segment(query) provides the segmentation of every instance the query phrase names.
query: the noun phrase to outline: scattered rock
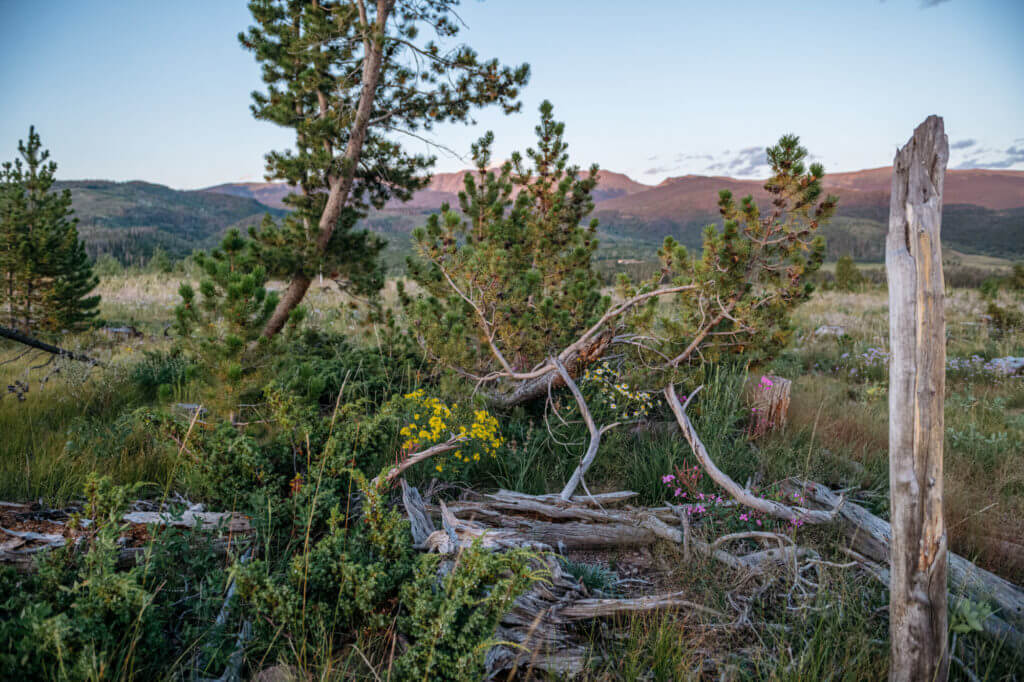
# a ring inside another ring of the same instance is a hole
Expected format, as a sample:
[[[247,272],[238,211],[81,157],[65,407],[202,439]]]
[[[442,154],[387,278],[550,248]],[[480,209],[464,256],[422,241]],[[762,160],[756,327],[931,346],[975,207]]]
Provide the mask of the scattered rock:
[[[121,327],[104,327],[100,330],[108,336],[116,338],[141,338],[145,335],[133,326],[125,326]]]
[[[305,682],[310,679],[309,675],[302,674],[298,669],[293,666],[285,664],[278,664],[261,670],[253,679],[253,682]]]
[[[993,359],[989,362],[994,368],[997,373],[1007,375],[1021,374],[1024,369],[1024,357],[1007,356],[1007,357]]]
[[[838,337],[845,336],[847,333],[844,327],[836,325],[823,325],[814,331],[814,336],[834,336]]]

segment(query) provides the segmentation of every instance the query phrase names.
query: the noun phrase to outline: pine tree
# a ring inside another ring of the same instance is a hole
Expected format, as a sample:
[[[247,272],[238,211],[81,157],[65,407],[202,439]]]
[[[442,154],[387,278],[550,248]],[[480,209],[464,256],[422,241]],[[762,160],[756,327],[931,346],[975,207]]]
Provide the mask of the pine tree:
[[[405,200],[426,183],[425,172],[433,163],[433,157],[409,154],[394,139],[394,134],[429,132],[438,122],[468,122],[473,108],[498,103],[507,112],[518,110],[517,93],[528,77],[528,66],[502,67],[496,60],[482,61],[471,48],[460,46],[446,52],[433,40],[419,40],[420,29],[432,30],[441,41],[456,37],[460,23],[453,11],[459,0],[380,0],[355,3],[337,0],[250,0],[249,7],[256,24],[238,38],[261,64],[267,91],[253,93],[253,115],[296,131],[296,149],[267,154],[267,179],[284,180],[298,189],[285,202],[295,210],[284,221],[253,232],[255,253],[271,275],[291,280],[264,329],[264,336],[276,335],[303,297],[313,277],[323,272],[359,294],[378,290],[383,280],[378,257],[384,242],[369,233],[354,229],[361,216],[391,199]]]
[[[194,260],[204,273],[199,283],[199,298],[190,283],[182,283],[179,289],[180,303],[175,310],[175,324],[179,348],[201,358],[200,365],[207,374],[211,384],[220,391],[228,393],[245,388],[243,378],[251,376],[254,368],[272,347],[276,340],[261,339],[260,331],[277,304],[278,294],[267,289],[268,273],[255,256],[252,241],[244,239],[237,229],[230,229],[218,248],[209,253],[197,253]],[[292,317],[297,323],[300,313],[295,312]]]
[[[769,356],[787,343],[791,335],[790,312],[813,291],[806,277],[821,266],[825,241],[814,233],[834,213],[837,198],[822,195],[823,166],[805,164],[807,152],[791,134],[766,151],[774,173],[765,186],[772,202],[765,216],[749,195],[737,203],[729,191],[719,192],[722,227],[706,227],[702,255],[694,260],[677,241],[668,236],[660,251],[662,271],[637,286],[621,275],[615,304],[602,295],[590,266],[596,244],[594,221],[585,229],[580,223],[593,207],[590,195],[596,183],[596,166],[585,178],[566,164],[561,124],[553,124],[548,104],[544,104],[537,151],[527,153],[535,168],[526,173],[518,156],[497,173],[486,171],[491,137],[485,137],[474,149],[482,182],[467,177],[466,191],[460,195],[461,214],[446,208],[414,234],[418,258],[410,262],[409,273],[425,292],[414,298],[399,291],[414,332],[429,354],[484,388],[492,404],[509,407],[547,395],[560,375],[567,383],[614,345],[622,365],[641,386],[657,387],[726,357],[756,360]]]
[[[467,374],[478,376],[509,369],[525,371],[563,348],[594,322],[609,301],[600,293],[600,281],[591,264],[598,244],[595,220],[582,224],[594,206],[592,193],[597,184],[597,165],[582,175],[578,167],[569,165],[563,123],[554,121],[552,104],[546,101],[541,105],[536,148],[527,150],[525,160],[518,152],[496,172],[488,169],[494,135],[489,133],[472,147],[478,175],[467,174],[458,212],[446,205],[414,234],[416,257],[409,259],[408,274],[425,292],[415,298],[399,292],[418,339],[430,353]]]
[[[77,220],[73,217],[71,192],[66,189],[60,192],[51,191],[55,181],[56,163],[49,160],[49,151],[43,150],[39,134],[31,126],[27,143],[19,140],[19,158],[0,167],[0,276],[3,282],[2,309],[7,325],[27,331],[46,332],[74,331],[84,328],[98,313],[99,296],[88,295],[98,283],[77,230]]]
[[[655,369],[655,374],[687,372],[728,357],[742,356],[749,361],[769,357],[786,345],[792,334],[790,312],[809,297],[814,288],[807,279],[823,262],[825,243],[816,230],[832,217],[839,199],[822,193],[824,170],[821,164],[805,165],[807,152],[796,135],[784,135],[766,154],[774,175],[764,184],[770,199],[770,209],[765,215],[749,195],[737,203],[729,190],[719,192],[719,206],[723,221],[720,229],[712,224],[705,229],[701,258],[691,258],[684,247],[669,236],[659,252],[662,270],[638,289],[623,279],[619,293],[626,298],[669,285],[687,288],[660,303],[652,297],[623,320],[630,334],[645,340],[628,348],[638,355],[636,365]]]
[[[842,291],[852,291],[858,287],[863,283],[863,276],[857,268],[851,256],[847,255],[843,255],[837,261],[835,274],[836,282],[836,288]]]

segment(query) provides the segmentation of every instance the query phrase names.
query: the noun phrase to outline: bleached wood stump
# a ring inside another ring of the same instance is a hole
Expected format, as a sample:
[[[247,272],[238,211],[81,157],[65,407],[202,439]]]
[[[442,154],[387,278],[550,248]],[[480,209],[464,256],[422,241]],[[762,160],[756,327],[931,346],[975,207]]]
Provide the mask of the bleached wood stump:
[[[891,681],[907,682],[926,680],[942,682],[948,678],[949,656],[947,645],[947,538],[943,515],[943,466],[945,355],[944,287],[940,235],[944,178],[949,152],[942,118],[930,115],[894,159],[886,256],[890,327],[889,410],[889,468],[892,528],[890,607]]]
[[[757,438],[771,431],[784,427],[787,422],[792,383],[790,380],[772,375],[763,375],[754,390],[751,407],[753,418],[751,424],[751,438]]]

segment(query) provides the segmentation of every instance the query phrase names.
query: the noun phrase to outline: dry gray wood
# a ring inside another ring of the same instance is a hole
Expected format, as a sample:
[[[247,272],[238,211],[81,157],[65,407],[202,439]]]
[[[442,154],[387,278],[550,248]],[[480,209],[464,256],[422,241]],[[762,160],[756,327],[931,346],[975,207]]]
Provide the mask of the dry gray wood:
[[[702,387],[699,387],[690,393],[685,404],[681,403],[673,386],[669,385],[663,390],[667,401],[690,448],[706,473],[738,502],[772,517],[788,521],[813,524],[829,523],[835,519],[842,500],[830,511],[812,510],[796,506],[792,506],[759,497],[742,487],[717,467],[697,433],[686,413],[686,408]]]
[[[384,476],[384,481],[389,482],[394,480],[398,477],[406,470],[415,464],[437,455],[457,449],[462,442],[466,441],[469,437],[457,436],[453,435],[447,441],[435,445],[418,452],[406,455],[399,464],[389,470]],[[372,480],[372,484],[375,485],[380,481],[381,476],[379,475]]]
[[[404,478],[400,480],[401,484],[403,503],[410,521],[414,545],[421,548],[427,539],[435,530],[429,516],[426,512],[424,502],[418,490],[414,487],[409,485]]]
[[[228,532],[241,533],[247,533],[253,530],[248,518],[241,514],[228,512],[203,512],[186,510],[179,516],[169,513],[136,511],[127,513],[122,517],[123,521],[135,524],[148,524],[165,525],[182,528],[189,528],[198,527],[204,530],[211,530],[223,526]]]
[[[582,393],[559,358],[555,357],[550,360],[557,369],[558,373],[570,390],[580,410],[587,427],[590,437],[587,449],[579,463],[560,493],[560,498],[565,501],[571,499],[597,454],[602,436],[606,431],[618,425],[618,423],[597,427]]]
[[[241,514],[229,512],[203,512],[190,509],[178,516],[164,512],[133,511],[125,514],[122,518],[125,523],[165,525],[181,528],[198,527],[205,530],[221,528],[230,536],[214,539],[213,550],[216,554],[225,554],[233,544],[232,536],[239,535],[247,536],[253,532],[249,519]],[[0,565],[9,565],[20,571],[27,572],[35,570],[36,565],[32,555],[68,544],[68,539],[57,533],[40,533],[29,531],[19,531],[0,528],[3,533],[30,542],[43,544],[25,549],[0,547]],[[117,567],[123,569],[132,566],[145,554],[147,547],[128,547],[120,549],[117,560]],[[6,507],[25,507],[25,505],[2,503]],[[83,518],[82,524],[87,527],[92,521]],[[71,537],[72,544],[83,539]]]
[[[1024,651],[1024,590],[950,551],[948,557],[948,574],[949,592],[956,597],[964,597],[976,602],[988,604],[995,613],[982,623],[986,633],[998,640],[1004,640]],[[880,578],[888,586],[891,574],[883,568],[889,565],[892,529],[890,524],[857,504],[847,502],[840,510],[841,528],[855,551],[881,566],[868,568],[877,574],[879,567],[885,572]],[[802,491],[807,501],[825,507],[832,507],[839,498],[830,490],[821,484],[793,479],[783,485],[790,491]]]
[[[762,384],[758,388],[754,398],[752,408],[756,413],[751,435],[755,437],[784,427],[787,421],[790,401],[792,382],[788,379],[772,375],[764,377],[771,382],[769,386]]]
[[[535,513],[535,509],[556,509],[561,518],[570,518],[573,507],[592,522],[571,521],[556,523],[494,512],[482,515],[484,502],[462,508],[461,513],[505,525],[499,528],[489,527],[475,520],[457,518],[455,505],[450,507],[442,501],[437,507],[428,508],[414,487],[403,485],[403,502],[413,525],[433,526],[427,520],[431,511],[440,516],[444,528],[430,533],[422,544],[423,548],[451,555],[477,541],[495,551],[526,546],[542,552],[536,559],[547,572],[547,579],[534,584],[502,618],[493,639],[500,643],[489,650],[486,659],[489,678],[508,671],[543,670],[554,674],[572,676],[582,671],[589,660],[587,647],[570,626],[573,622],[622,614],[672,609],[688,610],[722,618],[724,614],[686,599],[682,592],[629,599],[604,599],[591,597],[582,583],[566,575],[551,549],[555,546],[567,547],[621,546],[625,543],[654,542],[661,538],[679,541],[679,535],[652,515],[647,515],[651,529],[641,524],[642,512],[623,511],[605,517],[584,503],[577,506],[550,495],[546,505],[541,499],[504,490],[493,496],[496,505],[512,505],[520,512]],[[631,494],[613,493],[605,497],[609,500],[627,499]],[[619,523],[628,514],[632,514],[633,524]]]
[[[693,611],[721,618],[726,618],[726,614],[684,598],[685,592],[667,594],[653,595],[634,598],[580,599],[562,609],[559,615],[566,620],[584,620],[623,614],[682,609]]]
[[[889,461],[892,534],[890,603],[891,681],[944,680],[948,677],[946,578],[947,539],[943,516],[943,409],[945,374],[945,352],[944,289],[940,235],[944,178],[949,152],[942,118],[931,115],[917,128],[908,143],[897,152],[893,165],[889,228],[886,245],[890,330],[889,406]]]

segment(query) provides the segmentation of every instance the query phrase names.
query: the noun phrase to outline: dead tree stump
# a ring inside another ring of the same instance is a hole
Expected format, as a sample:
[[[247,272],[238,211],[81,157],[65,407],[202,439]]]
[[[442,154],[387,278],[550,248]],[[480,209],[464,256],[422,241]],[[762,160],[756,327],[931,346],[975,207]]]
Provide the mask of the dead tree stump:
[[[752,417],[750,431],[750,438],[757,438],[771,431],[785,427],[787,420],[792,383],[789,379],[771,375],[764,375],[754,388],[751,403]]]
[[[889,410],[889,456],[892,533],[890,607],[891,666],[889,680],[905,682],[926,680],[942,682],[948,678],[949,653],[947,649],[947,539],[943,515],[943,466],[945,351],[944,290],[940,233],[944,176],[948,158],[948,142],[941,117],[930,116],[915,130],[912,138],[896,155],[893,166],[889,229],[886,246],[890,325]]]

